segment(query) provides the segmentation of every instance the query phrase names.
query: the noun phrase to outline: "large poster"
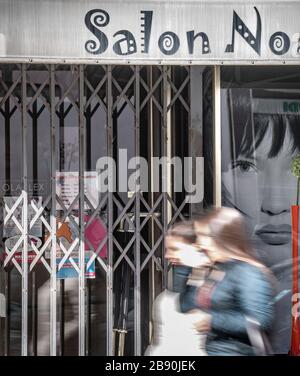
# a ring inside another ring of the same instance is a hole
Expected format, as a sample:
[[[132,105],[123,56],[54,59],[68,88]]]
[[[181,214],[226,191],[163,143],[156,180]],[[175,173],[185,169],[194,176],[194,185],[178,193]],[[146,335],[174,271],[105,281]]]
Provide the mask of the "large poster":
[[[294,157],[300,154],[300,90],[234,88],[222,89],[222,193],[223,205],[234,207],[240,211],[246,218],[249,232],[257,257],[271,268],[278,281],[278,289],[276,297],[276,319],[272,341],[273,348],[276,353],[288,353],[291,345],[292,310],[294,303],[292,299],[293,293],[292,285],[293,269],[291,219],[291,206],[296,204],[297,196],[297,179],[291,172],[291,163]]]

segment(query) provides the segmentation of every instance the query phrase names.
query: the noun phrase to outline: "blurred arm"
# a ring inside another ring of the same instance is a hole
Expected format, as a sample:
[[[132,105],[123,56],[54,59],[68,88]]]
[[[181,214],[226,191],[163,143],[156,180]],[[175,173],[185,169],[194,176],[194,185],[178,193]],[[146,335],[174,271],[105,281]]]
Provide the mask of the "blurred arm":
[[[255,320],[260,324],[261,330],[268,332],[272,326],[274,311],[273,301],[274,293],[272,286],[267,277],[263,272],[255,267],[245,264],[241,264],[234,273],[234,281],[237,298],[237,307],[229,307],[229,311],[223,312],[216,312],[212,311],[211,329],[215,331],[220,331],[228,335],[247,336],[246,316]]]

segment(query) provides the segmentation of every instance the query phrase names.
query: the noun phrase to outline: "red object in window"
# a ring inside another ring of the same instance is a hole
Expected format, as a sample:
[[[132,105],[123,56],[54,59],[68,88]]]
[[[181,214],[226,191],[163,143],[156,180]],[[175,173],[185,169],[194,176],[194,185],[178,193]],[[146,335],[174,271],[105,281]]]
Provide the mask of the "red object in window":
[[[85,232],[85,236],[89,241],[89,243],[85,241],[85,250],[90,250],[90,243],[94,249],[92,250],[96,252],[101,243],[102,244],[103,244],[101,249],[98,255],[102,258],[106,258],[107,256],[107,248],[106,241],[103,239],[107,237],[107,230],[105,225],[99,217],[95,218],[95,220],[94,218],[88,226],[86,225]],[[84,219],[86,224],[87,224],[90,219],[90,216],[86,215],[85,214]]]
[[[299,206],[294,204],[291,208],[292,210],[292,246],[293,268],[293,295],[298,293],[299,289],[298,288],[298,280],[299,276],[298,271],[298,250],[299,228]],[[299,319],[296,315],[296,317],[292,317],[292,325],[291,344],[290,355],[296,356],[300,356],[300,326]]]

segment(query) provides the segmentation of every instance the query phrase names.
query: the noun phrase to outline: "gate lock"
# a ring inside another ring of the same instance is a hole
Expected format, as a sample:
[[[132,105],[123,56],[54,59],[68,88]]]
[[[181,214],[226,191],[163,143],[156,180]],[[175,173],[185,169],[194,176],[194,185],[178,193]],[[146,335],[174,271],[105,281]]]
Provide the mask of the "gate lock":
[[[125,216],[121,219],[118,229],[119,232],[134,232],[134,228],[135,218],[136,217],[135,213],[130,212],[130,213],[126,214],[130,221],[130,224],[128,221]],[[140,212],[140,213],[139,217],[142,218],[149,216],[149,218],[154,217],[152,216],[160,217],[161,213],[157,212],[153,212],[150,216],[148,212]]]

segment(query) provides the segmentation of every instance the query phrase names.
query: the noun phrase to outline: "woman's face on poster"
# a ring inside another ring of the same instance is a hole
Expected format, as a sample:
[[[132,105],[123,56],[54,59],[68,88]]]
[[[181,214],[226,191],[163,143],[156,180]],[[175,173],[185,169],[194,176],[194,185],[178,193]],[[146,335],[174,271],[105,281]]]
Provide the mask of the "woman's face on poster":
[[[269,266],[276,265],[291,258],[291,205],[295,204],[296,200],[297,179],[291,174],[291,162],[294,156],[298,154],[298,151],[292,153],[291,150],[293,143],[292,137],[288,127],[282,148],[278,152],[273,158],[268,156],[274,137],[272,125],[272,120],[270,119],[268,128],[263,139],[252,155],[239,155],[235,161],[230,162],[227,170],[222,173],[222,180],[227,197],[235,207],[245,214],[250,230],[252,238],[256,241],[258,251],[262,251],[260,255],[264,262]]]

